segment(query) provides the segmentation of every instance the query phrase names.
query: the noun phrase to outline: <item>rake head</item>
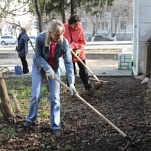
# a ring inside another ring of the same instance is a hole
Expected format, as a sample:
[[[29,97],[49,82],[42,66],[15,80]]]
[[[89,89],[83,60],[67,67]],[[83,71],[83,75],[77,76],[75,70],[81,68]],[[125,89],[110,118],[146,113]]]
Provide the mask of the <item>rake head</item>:
[[[129,146],[133,143],[134,143],[135,139],[136,139],[136,135],[135,135],[131,137],[126,136],[125,139],[129,140],[128,141],[125,147],[121,149],[123,150],[121,151],[126,151]]]

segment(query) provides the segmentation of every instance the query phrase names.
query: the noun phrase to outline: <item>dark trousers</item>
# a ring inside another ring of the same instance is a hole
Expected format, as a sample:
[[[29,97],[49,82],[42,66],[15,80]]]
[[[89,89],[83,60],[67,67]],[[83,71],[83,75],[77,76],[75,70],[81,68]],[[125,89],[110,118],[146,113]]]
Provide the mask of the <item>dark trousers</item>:
[[[22,63],[23,69],[23,73],[28,73],[29,72],[28,65],[26,58],[26,56],[24,57],[20,57],[20,59]]]
[[[73,62],[74,74],[75,75],[77,75],[77,72],[75,62]]]
[[[88,72],[86,68],[85,68],[81,62],[77,62],[79,69],[79,74],[80,78],[83,83],[86,90],[89,90],[91,88],[90,83]],[[86,64],[85,61],[86,60],[82,60],[84,64]]]
[[[81,62],[76,62],[78,64],[79,70],[79,75],[81,80],[84,85],[85,89],[88,90],[91,88],[90,81],[87,69],[85,68]],[[75,61],[74,63],[73,61],[74,73],[76,76],[77,74],[77,69],[76,71]],[[82,60],[84,64],[86,64],[85,61],[86,60]]]

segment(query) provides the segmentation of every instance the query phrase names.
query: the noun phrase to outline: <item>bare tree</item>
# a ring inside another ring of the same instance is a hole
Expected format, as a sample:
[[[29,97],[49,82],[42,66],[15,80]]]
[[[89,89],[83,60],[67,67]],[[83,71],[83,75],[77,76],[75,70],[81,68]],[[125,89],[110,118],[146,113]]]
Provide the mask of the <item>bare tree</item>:
[[[96,34],[98,31],[101,25],[101,20],[103,16],[104,11],[105,12],[107,5],[103,6],[105,7],[99,7],[99,6],[92,8],[91,7],[92,11],[91,13],[88,13],[88,17],[91,22],[93,28],[92,31],[92,36],[96,35]]]
[[[4,120],[11,120],[15,118],[16,117],[15,113],[14,113],[10,103],[10,100],[8,94],[6,85],[2,75],[2,72],[0,72],[0,109],[2,113],[4,118],[6,119]]]
[[[14,23],[13,21],[13,17],[18,15],[22,15],[21,16],[26,14],[30,11],[28,9],[24,9],[25,8],[25,7],[29,2],[29,0],[28,0],[24,3],[22,4],[24,5],[19,5],[14,8],[8,7],[11,5],[9,5],[11,1],[12,0],[10,0],[1,1],[4,3],[1,3],[0,8],[0,16],[1,20],[0,21],[2,21],[4,17],[5,21],[5,23],[8,23],[12,25],[15,30],[16,30],[17,26],[20,26],[19,23]],[[16,117],[16,112],[15,114],[12,108],[10,99],[8,94],[7,89],[4,78],[3,79],[2,73],[0,70],[0,110],[5,120],[12,120],[14,121]],[[15,104],[18,105],[16,106],[16,110],[19,114],[20,111],[19,104]],[[23,9],[25,10],[21,12],[24,12],[22,13],[18,13],[20,9]],[[13,100],[14,98],[15,100],[13,101],[15,101],[14,103],[18,102],[17,101],[14,96]]]
[[[119,28],[118,29],[119,24],[122,19],[125,21],[126,21],[125,27],[125,31],[126,33],[126,28],[128,25],[130,21],[132,21],[133,12],[132,7],[133,5],[131,0],[115,0],[113,3],[113,4],[109,9],[111,13],[111,31],[112,35],[114,33],[116,36],[117,31]]]
[[[92,36],[94,36],[97,32],[100,27],[100,16],[94,15],[96,16],[90,16],[90,18],[93,28],[92,32]]]
[[[42,26],[42,15],[40,7],[39,0],[35,0],[34,3],[35,1],[35,7],[38,18],[38,23],[39,27],[38,25],[39,29],[39,32],[42,32],[43,31]]]

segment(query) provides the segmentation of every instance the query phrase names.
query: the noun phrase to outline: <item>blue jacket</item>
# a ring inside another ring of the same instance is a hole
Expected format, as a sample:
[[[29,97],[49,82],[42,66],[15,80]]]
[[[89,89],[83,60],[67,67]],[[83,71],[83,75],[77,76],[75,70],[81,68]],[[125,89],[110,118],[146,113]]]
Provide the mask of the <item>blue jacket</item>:
[[[18,42],[18,47],[17,45],[16,49],[18,53],[18,56],[21,57],[25,57],[28,53],[28,44],[29,38],[27,34],[25,33],[21,33],[20,35],[19,33]]]
[[[59,41],[58,42],[56,47],[55,58],[55,64],[57,64],[57,65],[54,70],[54,71],[59,69],[61,61],[60,63],[59,59],[60,60],[59,58],[63,57],[64,61],[64,63],[69,84],[75,82],[73,66],[71,52],[71,48],[68,41],[64,38],[63,42]],[[49,49],[50,51],[50,46],[45,46],[46,32],[43,32],[39,34],[36,39],[35,49],[35,53],[33,57],[33,62],[39,69],[39,70],[43,69],[44,71],[48,71],[50,69],[50,65],[48,64],[49,54],[50,56]]]

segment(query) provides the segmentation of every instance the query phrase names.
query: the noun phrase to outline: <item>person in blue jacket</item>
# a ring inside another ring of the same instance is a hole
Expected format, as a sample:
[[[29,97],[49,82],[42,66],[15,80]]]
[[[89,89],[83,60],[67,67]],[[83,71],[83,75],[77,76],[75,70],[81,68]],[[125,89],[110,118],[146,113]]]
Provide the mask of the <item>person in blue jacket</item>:
[[[26,120],[23,124],[24,127],[28,127],[32,126],[35,121],[37,117],[38,109],[38,105],[41,98],[41,90],[43,81],[45,74],[48,78],[49,88],[49,98],[51,102],[50,113],[50,130],[56,135],[60,135],[61,130],[60,117],[60,83],[55,80],[55,75],[59,80],[61,75],[61,71],[60,67],[62,62],[61,61],[62,57],[63,58],[63,62],[65,66],[71,94],[72,95],[77,92],[74,85],[75,81],[73,66],[71,53],[71,49],[68,40],[63,37],[64,32],[65,28],[62,22],[58,20],[52,20],[52,21],[48,23],[47,32],[43,32],[38,35],[36,40],[35,49],[35,53],[33,57],[32,74],[32,87],[30,100],[29,111],[29,115],[28,115]]]
[[[16,49],[18,53],[18,57],[19,57],[22,63],[23,73],[24,74],[28,73],[29,72],[28,63],[26,57],[28,53],[28,44],[29,38],[27,34],[26,35],[26,30],[23,26],[21,29],[21,31],[18,37],[18,43]]]

